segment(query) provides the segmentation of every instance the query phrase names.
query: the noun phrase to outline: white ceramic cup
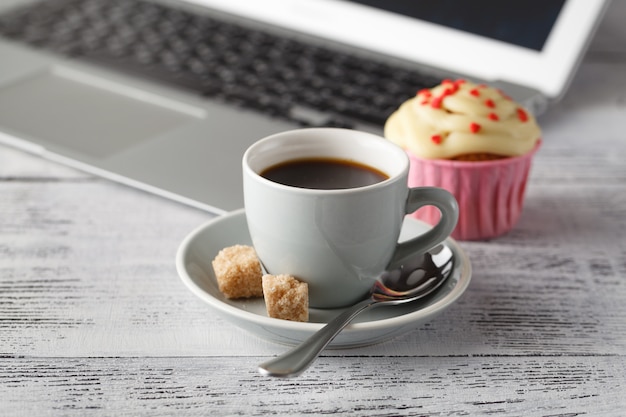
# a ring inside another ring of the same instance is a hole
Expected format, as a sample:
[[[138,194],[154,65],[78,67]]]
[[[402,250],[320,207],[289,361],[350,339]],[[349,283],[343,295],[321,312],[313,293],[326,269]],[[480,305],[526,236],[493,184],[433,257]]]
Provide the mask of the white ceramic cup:
[[[266,271],[272,274],[289,274],[309,284],[309,306],[319,308],[333,308],[351,305],[365,297],[373,283],[385,269],[400,265],[407,256],[429,250],[447,238],[458,221],[458,207],[455,198],[442,188],[428,187],[408,188],[407,181],[409,159],[403,150],[387,140],[372,134],[353,130],[330,128],[311,128],[283,132],[262,139],[249,147],[243,157],[243,183],[246,218],[253,245]],[[353,161],[371,167],[386,174],[390,178],[371,185],[346,189],[311,189],[289,186],[268,180],[260,175],[266,169],[280,163],[304,158],[327,158]],[[423,234],[405,242],[398,243],[404,216],[426,205],[433,205],[441,211],[441,218],[438,224]]]

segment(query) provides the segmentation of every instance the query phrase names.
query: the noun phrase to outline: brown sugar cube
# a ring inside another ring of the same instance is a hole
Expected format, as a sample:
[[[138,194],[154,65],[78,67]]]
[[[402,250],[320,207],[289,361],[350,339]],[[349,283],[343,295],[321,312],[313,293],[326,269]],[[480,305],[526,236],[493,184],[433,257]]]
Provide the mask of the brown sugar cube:
[[[292,276],[284,274],[278,275],[268,275],[262,276],[262,284],[267,312],[270,317],[294,321],[307,322],[309,318],[308,299],[308,284],[299,281]]]
[[[262,277],[262,272],[259,260],[253,247],[244,245],[235,245],[223,249],[219,252],[212,262],[213,267],[218,284],[219,289],[228,299],[242,298],[261,297],[263,293],[261,277]]]

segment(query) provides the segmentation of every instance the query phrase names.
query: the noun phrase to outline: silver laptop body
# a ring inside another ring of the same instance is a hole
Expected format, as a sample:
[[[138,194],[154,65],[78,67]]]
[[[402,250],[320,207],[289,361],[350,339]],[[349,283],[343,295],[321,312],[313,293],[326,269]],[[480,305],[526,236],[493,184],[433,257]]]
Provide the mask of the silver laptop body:
[[[272,133],[305,126],[336,125],[337,115],[293,101],[285,115],[272,115],[244,106],[236,106],[217,97],[203,96],[187,89],[112,67],[99,65],[96,59],[85,61],[0,36],[0,142],[133,186],[217,213],[223,213],[243,206],[240,160],[245,149],[254,141]],[[581,38],[565,56],[565,69],[556,82],[559,86],[546,92],[538,85],[525,85],[502,73],[480,73],[481,54],[494,60],[490,47],[513,49],[512,58],[542,53],[490,39],[485,53],[477,43],[476,56],[465,59],[465,65],[443,62],[432,64],[419,61],[410,54],[431,48],[434,56],[456,54],[444,45],[437,46],[436,39],[447,37],[442,29],[469,41],[485,42],[480,36],[455,29],[450,30],[432,22],[421,22],[392,10],[377,10],[370,5],[343,1],[316,0],[266,1],[235,0],[227,2],[197,0],[193,3],[178,1],[160,1],[155,4],[203,16],[210,16],[257,30],[267,30],[273,35],[310,43],[322,48],[345,52],[409,70],[415,68],[433,77],[467,77],[500,85],[511,95],[538,112],[543,111],[548,103],[562,95],[605,5],[604,1],[586,2],[587,9],[580,5],[580,0],[570,0],[563,6]],[[382,133],[382,123],[343,116],[340,122],[351,128]],[[542,77],[542,66],[558,66],[554,57],[527,67],[537,77]],[[10,0],[0,4],[0,14],[30,2],[20,0]],[[557,49],[555,36],[550,35],[543,48]],[[557,21],[559,30],[570,30],[561,13]],[[398,40],[418,35],[413,47]],[[412,35],[410,30],[418,26],[419,31]],[[378,29],[371,22],[383,22]]]

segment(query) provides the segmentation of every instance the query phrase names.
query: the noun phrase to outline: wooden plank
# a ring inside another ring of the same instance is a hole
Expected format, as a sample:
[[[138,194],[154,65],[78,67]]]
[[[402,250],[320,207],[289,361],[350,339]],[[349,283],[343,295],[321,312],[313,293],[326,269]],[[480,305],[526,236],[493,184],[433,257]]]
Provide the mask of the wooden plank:
[[[410,415],[431,416],[454,415],[486,416],[496,414],[527,416],[619,415],[625,408],[624,388],[626,368],[623,358],[611,356],[537,357],[420,357],[414,358],[349,356],[322,358],[298,380],[269,379],[256,373],[254,367],[262,358],[253,356],[240,358],[224,357],[211,361],[201,358],[13,358],[0,360],[0,406],[5,415],[77,414],[104,415],[261,415],[268,414],[291,415]]]
[[[173,263],[178,244],[189,231],[212,216],[106,181],[0,182],[1,208],[7,216],[0,220],[0,271],[3,277],[0,287],[0,326],[5,342],[0,353],[61,356],[72,355],[218,355],[225,350],[235,354],[272,353],[281,348],[236,331],[192,295],[179,281]],[[525,212],[517,230],[495,242],[462,242],[473,262],[473,281],[464,297],[442,316],[392,343],[394,354],[533,354],[537,352],[560,354],[600,353],[613,355],[626,349],[626,308],[622,302],[626,294],[621,278],[626,270],[626,248],[619,238],[626,225],[626,186],[617,183],[590,188],[544,185],[534,179]],[[380,352],[378,346],[364,352]]]

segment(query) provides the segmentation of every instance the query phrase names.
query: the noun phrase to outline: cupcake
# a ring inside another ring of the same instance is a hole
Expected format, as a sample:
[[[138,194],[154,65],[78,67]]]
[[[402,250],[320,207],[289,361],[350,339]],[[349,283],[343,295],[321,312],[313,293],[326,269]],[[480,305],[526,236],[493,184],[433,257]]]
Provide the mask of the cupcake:
[[[540,145],[541,132],[533,115],[498,89],[464,80],[446,80],[436,87],[419,91],[416,96],[403,103],[387,120],[384,130],[385,137],[405,149],[410,159],[409,187],[434,186],[444,188],[453,193],[459,204],[459,222],[451,237],[461,240],[475,240],[492,238],[503,234],[513,228],[520,216],[532,157]],[[439,220],[439,211],[432,207],[424,207],[416,212],[414,216],[434,225]]]

